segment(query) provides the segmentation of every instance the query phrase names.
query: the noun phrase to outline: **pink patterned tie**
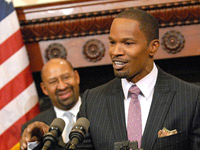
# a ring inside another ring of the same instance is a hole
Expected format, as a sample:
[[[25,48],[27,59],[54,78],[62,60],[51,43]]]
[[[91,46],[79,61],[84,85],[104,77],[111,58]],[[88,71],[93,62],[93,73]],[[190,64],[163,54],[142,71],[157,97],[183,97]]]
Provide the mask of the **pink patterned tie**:
[[[140,89],[135,85],[134,85],[129,89],[129,93],[131,97],[131,101],[129,106],[128,117],[128,122],[127,126],[128,138],[130,141],[137,140],[138,142],[138,146],[140,149],[141,144],[142,132],[142,127],[141,114],[141,110],[140,103],[138,99],[138,96],[140,92]]]

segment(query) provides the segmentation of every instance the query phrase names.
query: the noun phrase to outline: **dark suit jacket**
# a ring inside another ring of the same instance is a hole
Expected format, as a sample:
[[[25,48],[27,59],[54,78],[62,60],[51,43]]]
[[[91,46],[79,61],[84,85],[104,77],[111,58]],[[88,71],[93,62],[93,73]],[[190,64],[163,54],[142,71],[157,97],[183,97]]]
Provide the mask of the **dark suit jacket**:
[[[141,147],[145,150],[199,150],[200,148],[200,88],[191,84],[187,83],[168,74],[158,68],[158,76],[154,91],[153,99],[150,110],[145,129],[143,134]],[[85,117],[89,119],[90,123],[89,135],[87,137],[84,142],[88,144],[81,145],[84,146],[93,145],[95,150],[114,150],[114,143],[127,140],[127,133],[125,121],[124,100],[123,102],[124,96],[120,79],[114,79],[108,83],[87,91],[83,94],[82,105],[78,117]],[[161,128],[165,127],[170,130],[177,129],[178,134],[162,138],[158,138],[158,132]]]
[[[50,108],[42,112],[36,116],[36,117],[29,121],[25,123],[22,127],[22,131],[21,134],[25,128],[31,123],[36,121],[40,121],[46,123],[48,125],[50,125],[52,122],[56,117],[56,115],[53,107],[50,107]]]

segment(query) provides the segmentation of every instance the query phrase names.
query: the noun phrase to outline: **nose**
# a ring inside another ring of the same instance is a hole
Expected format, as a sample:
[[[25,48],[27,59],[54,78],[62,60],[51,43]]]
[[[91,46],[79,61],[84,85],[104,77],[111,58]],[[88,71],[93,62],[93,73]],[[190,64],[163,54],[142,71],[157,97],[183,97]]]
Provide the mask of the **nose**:
[[[121,45],[122,44],[115,44],[115,45],[110,47],[109,52],[110,50],[110,55],[113,56],[120,56],[124,55],[124,51]]]
[[[67,84],[61,79],[59,79],[58,82],[57,88],[61,90],[66,88],[67,86]]]

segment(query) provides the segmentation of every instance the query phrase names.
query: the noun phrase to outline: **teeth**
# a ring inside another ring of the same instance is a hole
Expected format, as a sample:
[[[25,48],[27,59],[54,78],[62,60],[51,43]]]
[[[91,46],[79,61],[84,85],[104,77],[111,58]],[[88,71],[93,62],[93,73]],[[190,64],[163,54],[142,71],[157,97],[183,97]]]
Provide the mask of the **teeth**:
[[[124,65],[124,62],[115,61],[114,63],[117,65]]]

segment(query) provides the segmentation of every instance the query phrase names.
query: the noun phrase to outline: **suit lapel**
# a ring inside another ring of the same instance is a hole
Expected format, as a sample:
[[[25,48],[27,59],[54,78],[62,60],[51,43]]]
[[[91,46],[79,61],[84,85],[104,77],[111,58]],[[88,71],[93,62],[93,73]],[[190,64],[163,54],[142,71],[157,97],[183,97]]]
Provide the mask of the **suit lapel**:
[[[170,90],[170,80],[166,74],[161,70],[158,67],[159,73],[158,71],[158,76],[154,90],[154,93],[152,102],[149,114],[146,125],[143,135],[142,140],[142,148],[147,149],[152,149],[153,145],[154,144],[156,140],[158,135],[158,131],[163,128],[163,124],[170,106],[175,93],[175,92]]]
[[[119,142],[125,140],[127,140],[127,134],[125,120],[124,102],[124,100],[123,102],[124,96],[123,91],[121,85],[121,80],[116,78],[112,85],[113,88],[111,89],[107,89],[110,91],[107,98],[107,104],[108,108],[109,116],[111,123],[111,127],[113,131],[115,141]]]
[[[46,116],[42,119],[44,119],[46,124],[50,125],[55,118],[56,118],[56,114],[53,107],[50,107],[46,112]]]

